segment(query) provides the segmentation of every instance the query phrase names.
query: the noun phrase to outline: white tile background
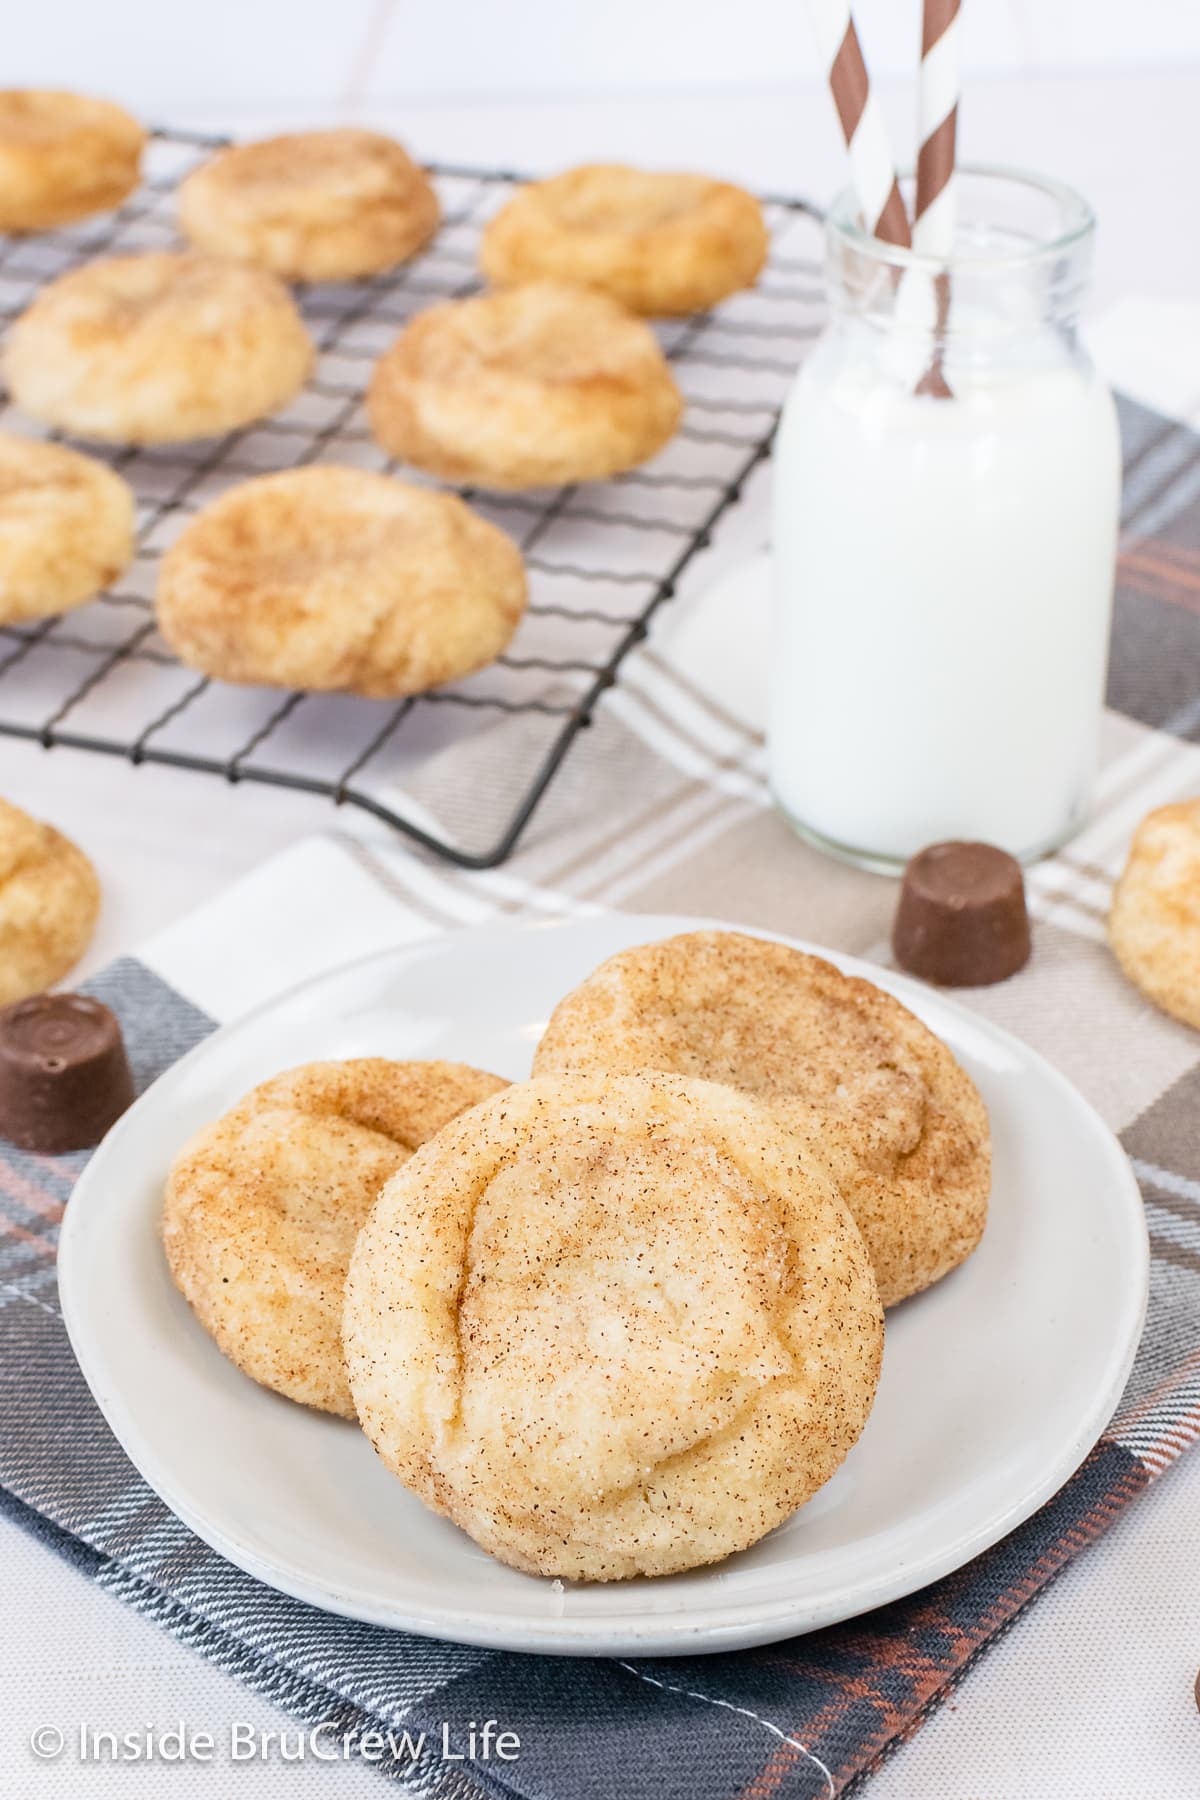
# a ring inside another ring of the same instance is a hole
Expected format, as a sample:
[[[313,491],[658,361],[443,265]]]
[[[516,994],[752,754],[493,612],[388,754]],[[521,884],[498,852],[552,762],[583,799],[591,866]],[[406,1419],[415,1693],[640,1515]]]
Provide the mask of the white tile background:
[[[334,112],[422,99],[696,91],[788,86],[818,76],[803,0],[600,0],[437,0],[192,0],[47,0],[7,11],[4,82],[59,83],[105,92],[156,116],[302,106]],[[1183,0],[964,0],[965,69],[975,75],[1129,67],[1200,60],[1200,7]],[[920,0],[856,0],[855,10],[872,71],[881,78],[910,71],[919,34]]]

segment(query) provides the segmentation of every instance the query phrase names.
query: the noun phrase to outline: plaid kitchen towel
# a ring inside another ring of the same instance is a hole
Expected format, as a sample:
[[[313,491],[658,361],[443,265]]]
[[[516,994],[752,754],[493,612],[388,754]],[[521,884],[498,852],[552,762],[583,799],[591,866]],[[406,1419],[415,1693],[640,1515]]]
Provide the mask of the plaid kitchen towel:
[[[265,1588],[201,1545],[137,1477],[98,1415],[64,1338],[53,1273],[55,1229],[84,1158],[5,1154],[0,1162],[0,1503],[93,1578],[303,1721],[428,1733],[425,1753],[392,1755],[382,1773],[438,1800],[607,1800],[616,1791],[668,1800],[802,1800],[845,1792],[921,1721],[1034,1596],[1200,1433],[1200,1037],[1152,1010],[1118,973],[1103,943],[1103,907],[1134,823],[1149,807],[1200,789],[1200,446],[1190,433],[1127,407],[1128,507],[1099,807],[1089,829],[1030,878],[1038,934],[1034,962],[1014,980],[966,999],[1049,1054],[1121,1133],[1142,1182],[1154,1252],[1149,1327],[1115,1422],[1072,1482],[1009,1539],[936,1586],[857,1621],[769,1648],[683,1662],[558,1661],[440,1644],[335,1619]],[[325,838],[302,844],[89,985],[121,1014],[140,1086],[227,1017],[344,955],[500,915],[569,914],[610,907],[703,913],[790,932],[883,960],[895,884],[825,861],[795,842],[767,805],[758,736],[694,682],[680,678],[650,646],[564,771],[517,859],[503,870],[464,878],[377,840]],[[440,1728],[495,1716],[522,1737],[516,1764],[445,1764],[437,1753]],[[472,758],[501,755],[514,721],[429,765],[425,801],[436,810],[439,789],[471,782]]]

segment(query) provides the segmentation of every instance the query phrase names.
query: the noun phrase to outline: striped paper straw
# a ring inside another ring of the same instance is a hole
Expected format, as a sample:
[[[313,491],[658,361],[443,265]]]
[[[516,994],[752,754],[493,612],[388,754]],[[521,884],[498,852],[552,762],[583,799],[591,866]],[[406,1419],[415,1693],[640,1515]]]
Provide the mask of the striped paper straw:
[[[875,237],[906,248],[911,246],[910,230],[878,101],[872,92],[848,0],[808,0],[820,51],[829,72],[829,83],[850,158],[853,182],[866,227]]]
[[[959,89],[958,20],[960,0],[924,0],[919,92],[919,145],[912,239],[916,248],[925,254],[947,258],[953,247],[955,224],[955,187],[954,180]]]

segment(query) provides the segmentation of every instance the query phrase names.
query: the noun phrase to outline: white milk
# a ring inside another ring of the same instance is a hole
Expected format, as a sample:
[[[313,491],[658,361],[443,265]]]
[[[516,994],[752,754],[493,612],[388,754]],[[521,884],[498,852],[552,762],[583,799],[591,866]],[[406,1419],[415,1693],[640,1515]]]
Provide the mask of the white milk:
[[[769,750],[772,788],[781,807],[801,829],[868,860],[905,859],[930,842],[953,837],[981,838],[1025,857],[1060,841],[1086,813],[1093,776],[1107,657],[1120,479],[1116,414],[1108,389],[1083,363],[1053,353],[975,370],[947,365],[953,400],[918,397],[843,346],[836,355],[817,354],[798,377],[781,424],[774,475],[775,593]]]

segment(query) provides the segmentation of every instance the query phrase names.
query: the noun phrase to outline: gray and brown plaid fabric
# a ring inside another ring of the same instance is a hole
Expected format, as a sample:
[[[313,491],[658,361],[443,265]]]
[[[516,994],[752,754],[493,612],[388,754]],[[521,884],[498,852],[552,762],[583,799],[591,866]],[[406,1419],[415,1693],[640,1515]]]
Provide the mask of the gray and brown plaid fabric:
[[[1047,1052],[1119,1128],[1143,1186],[1154,1254],[1150,1321],[1119,1415],[1081,1470],[1046,1508],[1003,1543],[934,1587],[867,1617],[771,1648],[685,1662],[568,1662],[445,1645],[335,1619],[267,1589],[208,1550],[152,1495],[111,1438],[74,1363],[59,1315],[54,1274],[55,1232],[83,1159],[3,1154],[0,1174],[0,1504],[92,1578],[304,1721],[437,1732],[441,1722],[498,1717],[523,1739],[516,1765],[445,1765],[435,1754],[383,1764],[383,1774],[437,1800],[607,1800],[616,1791],[673,1800],[800,1799],[846,1791],[913,1729],[1056,1574],[1200,1434],[1200,1038],[1152,1011],[1121,978],[1103,944],[1103,911],[1133,825],[1150,806],[1200,790],[1200,445],[1191,433],[1126,405],[1127,498],[1103,772],[1096,818],[1068,850],[1031,874],[1038,943],[1033,964],[1010,983],[967,998]],[[766,803],[759,739],[700,690],[677,676],[652,648],[641,654],[550,796],[518,858],[504,870],[468,878],[353,842],[346,847],[430,929],[508,913],[583,912],[597,907],[696,912],[774,928],[884,959],[894,884],[828,863],[794,842]],[[142,1086],[210,1030],[213,1023],[140,962],[125,959],[90,985],[121,1013]],[[504,753],[496,734],[430,764],[421,777],[431,809],[443,791],[470,792],[472,759]]]

